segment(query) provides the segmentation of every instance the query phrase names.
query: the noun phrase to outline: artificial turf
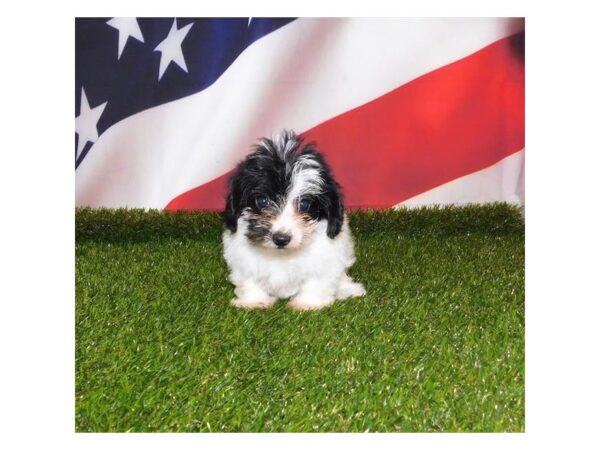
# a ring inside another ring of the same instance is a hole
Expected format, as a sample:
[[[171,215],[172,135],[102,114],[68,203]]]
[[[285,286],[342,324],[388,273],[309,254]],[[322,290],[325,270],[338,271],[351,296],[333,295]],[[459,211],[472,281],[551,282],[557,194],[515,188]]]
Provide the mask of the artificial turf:
[[[281,301],[271,310],[251,311],[232,308],[233,288],[227,280],[220,239],[223,226],[215,213],[171,213],[155,211],[77,209],[76,214],[76,341],[75,431],[524,431],[524,226],[518,210],[505,204],[496,205],[352,213],[350,219],[356,246],[357,261],[350,273],[367,288],[367,297],[345,300],[318,312],[294,312]]]

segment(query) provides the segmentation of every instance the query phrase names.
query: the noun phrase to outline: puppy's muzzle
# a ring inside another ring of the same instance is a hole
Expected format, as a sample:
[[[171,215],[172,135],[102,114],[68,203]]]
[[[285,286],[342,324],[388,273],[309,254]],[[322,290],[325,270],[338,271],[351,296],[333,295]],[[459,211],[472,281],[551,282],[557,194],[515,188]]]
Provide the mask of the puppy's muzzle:
[[[281,232],[277,232],[272,235],[272,239],[278,248],[284,248],[291,240],[291,236],[288,234]]]

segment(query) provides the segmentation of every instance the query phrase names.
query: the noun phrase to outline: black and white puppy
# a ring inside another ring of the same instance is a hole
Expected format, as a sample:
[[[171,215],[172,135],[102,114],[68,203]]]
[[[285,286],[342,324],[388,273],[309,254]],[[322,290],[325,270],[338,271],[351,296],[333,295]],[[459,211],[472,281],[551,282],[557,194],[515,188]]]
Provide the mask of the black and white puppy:
[[[310,144],[305,145],[297,135],[290,131],[284,131],[271,139],[263,138],[253,151],[239,164],[230,179],[225,211],[224,254],[230,272],[229,279],[235,286],[236,297],[232,302],[235,306],[245,308],[266,308],[272,306],[278,298],[292,298],[288,305],[297,310],[319,309],[331,304],[337,299],[366,295],[362,284],[353,281],[345,272],[355,261],[353,242],[343,205],[339,187],[322,155]]]

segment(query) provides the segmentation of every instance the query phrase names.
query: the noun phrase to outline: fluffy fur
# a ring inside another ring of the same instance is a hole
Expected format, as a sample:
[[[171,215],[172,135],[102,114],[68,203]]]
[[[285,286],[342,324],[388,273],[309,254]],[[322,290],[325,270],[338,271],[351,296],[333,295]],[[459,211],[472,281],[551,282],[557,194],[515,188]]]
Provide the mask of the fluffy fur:
[[[253,151],[238,166],[230,179],[225,214],[226,230],[223,235],[224,253],[230,272],[229,279],[235,286],[236,297],[232,302],[234,306],[246,308],[266,308],[272,306],[278,299],[292,297],[287,306],[300,310],[320,309],[331,304],[336,300],[365,294],[364,286],[353,281],[346,272],[355,261],[353,242],[339,187],[323,157],[311,143],[306,145],[293,132],[285,131],[272,139],[263,138]]]

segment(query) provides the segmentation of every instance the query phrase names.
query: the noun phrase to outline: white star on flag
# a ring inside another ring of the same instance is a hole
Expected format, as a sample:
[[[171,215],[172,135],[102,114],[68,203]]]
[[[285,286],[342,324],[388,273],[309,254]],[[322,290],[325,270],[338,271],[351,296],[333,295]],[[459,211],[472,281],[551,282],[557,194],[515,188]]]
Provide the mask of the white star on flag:
[[[76,117],[75,124],[75,132],[79,135],[76,158],[77,158],[88,141],[93,143],[98,139],[97,124],[108,102],[106,102],[91,109],[83,87],[82,88],[80,107],[80,115]]]
[[[118,30],[119,34],[118,43],[118,59],[119,59],[129,38],[132,37],[143,43],[145,42],[140,28],[136,18],[126,17],[111,18],[107,23],[110,26]]]
[[[161,79],[164,73],[171,62],[175,62],[180,67],[187,73],[188,71],[186,63],[183,55],[181,46],[183,41],[194,23],[191,23],[178,30],[177,27],[177,21],[175,18],[168,35],[154,50],[161,52],[161,55],[159,71],[159,80]]]

